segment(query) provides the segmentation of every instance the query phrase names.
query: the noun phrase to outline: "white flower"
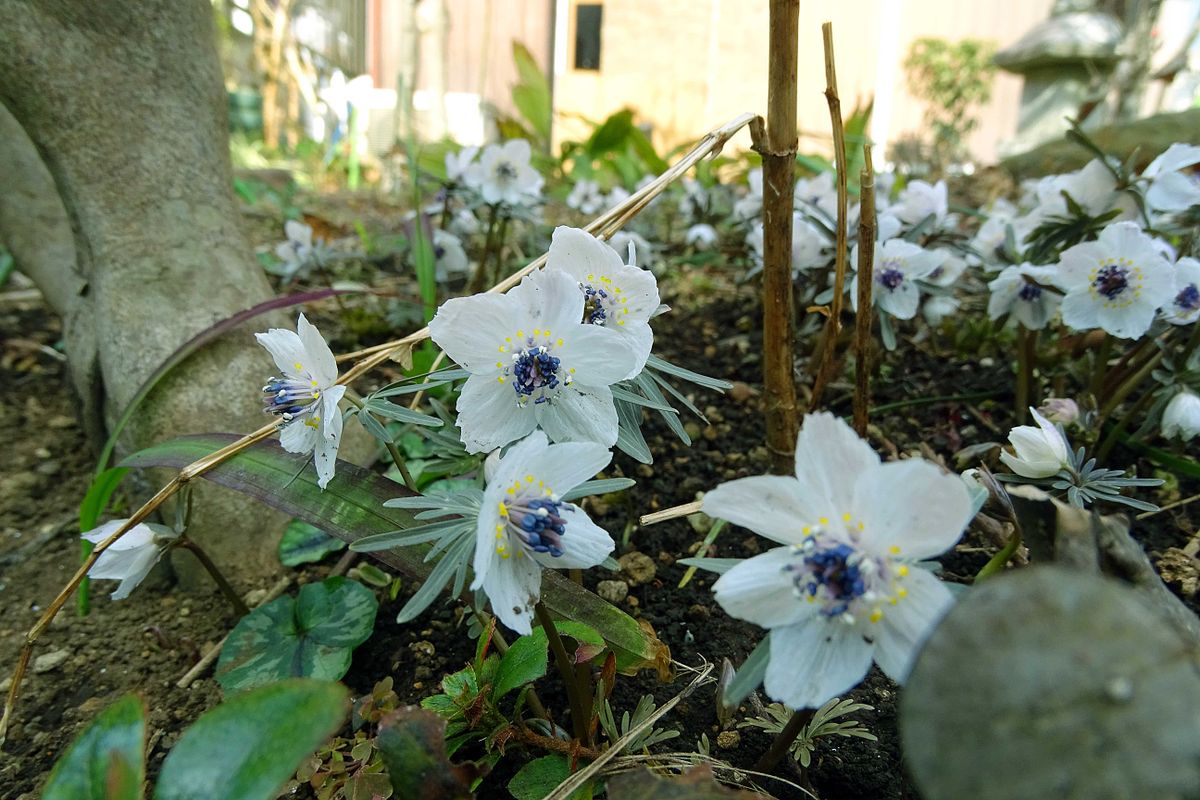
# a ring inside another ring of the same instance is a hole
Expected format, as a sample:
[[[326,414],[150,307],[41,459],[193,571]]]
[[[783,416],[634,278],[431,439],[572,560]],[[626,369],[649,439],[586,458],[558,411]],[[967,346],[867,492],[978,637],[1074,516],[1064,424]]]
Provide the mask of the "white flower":
[[[733,208],[733,217],[740,221],[750,221],[759,215],[762,210],[763,186],[763,172],[761,168],[756,168],[749,171],[747,175],[748,185],[748,191],[746,195],[738,199]]]
[[[627,339],[637,358],[634,366],[625,378],[635,377],[643,368],[652,348],[654,337],[648,321],[659,307],[659,294],[655,277],[652,273],[635,265],[627,265],[616,251],[584,230],[560,226],[554,230],[547,260],[547,269],[563,271],[577,281],[585,299],[582,321],[614,330]]]
[[[491,602],[494,614],[508,627],[520,634],[530,634],[533,609],[539,598],[542,568],[588,568],[602,563],[614,549],[614,540],[576,505],[561,501],[561,496],[593,476],[609,464],[613,454],[605,447],[593,443],[577,442],[548,445],[546,435],[538,430],[511,447],[497,462],[489,458],[488,480],[479,515],[473,565],[475,576],[471,588],[484,590]]]
[[[88,575],[94,579],[108,579],[122,581],[111,597],[114,601],[125,599],[144,579],[178,535],[171,529],[161,525],[141,523],[136,525],[104,551],[88,571]],[[81,535],[81,538],[97,545],[108,538],[128,520],[119,518]]]
[[[1150,181],[1145,193],[1146,203],[1151,209],[1165,213],[1178,212],[1200,203],[1200,182],[1184,171],[1200,162],[1200,146],[1175,143],[1151,162],[1141,176]]]
[[[470,263],[459,239],[453,234],[441,229],[434,229],[433,234],[433,246],[435,259],[436,281],[444,282],[467,273],[470,269]]]
[[[909,225],[915,225],[932,215],[935,229],[946,218],[948,211],[947,186],[943,180],[933,184],[919,180],[913,180],[908,183],[900,193],[895,203],[889,210],[903,222]]]
[[[565,201],[570,208],[577,210],[586,215],[590,215],[599,211],[603,207],[605,199],[597,182],[588,180],[578,180]]]
[[[448,227],[449,231],[459,237],[469,237],[480,232],[480,228],[479,221],[469,209],[463,208],[455,212],[449,222]]]
[[[1131,222],[1119,222],[1107,226],[1096,241],[1075,245],[1061,254],[1055,282],[1067,292],[1062,304],[1063,321],[1074,329],[1085,330],[1099,327],[1118,338],[1138,338],[1149,329],[1157,309],[1170,300],[1174,288],[1173,270],[1152,239]]]
[[[1038,426],[1017,426],[1010,431],[1009,440],[1016,454],[1001,451],[1000,460],[1016,474],[1029,478],[1043,478],[1055,475],[1059,470],[1069,466],[1069,447],[1061,431],[1035,409],[1029,408]]]
[[[615,186],[604,198],[604,204],[610,208],[615,207],[622,203],[630,197],[630,193],[622,186]]]
[[[315,262],[318,254],[313,241],[313,229],[307,224],[294,220],[288,220],[285,224],[286,241],[276,246],[275,253],[282,262],[278,270],[279,274],[289,278],[300,273]]]
[[[489,204],[505,203],[511,205],[520,205],[536,198],[544,181],[530,163],[532,152],[529,142],[523,139],[513,139],[502,144],[493,144],[486,147],[478,161],[470,165],[464,173],[464,179],[467,184],[479,190],[485,202]]]
[[[1009,314],[1028,330],[1039,330],[1044,328],[1053,317],[1062,299],[1061,295],[1036,283],[1049,284],[1053,282],[1054,268],[1036,266],[1026,263],[1017,266],[1009,266],[987,285],[991,293],[988,305],[988,316],[994,320]]]
[[[1063,425],[1069,425],[1079,420],[1080,412],[1078,405],[1074,400],[1067,398],[1055,398],[1051,397],[1044,400],[1038,410],[1045,418],[1051,422]]]
[[[700,223],[690,226],[685,233],[685,243],[699,250],[708,250],[715,246],[719,240],[718,234],[714,227],[705,223]]]
[[[882,243],[876,242],[873,269],[874,284],[872,288],[872,300],[881,310],[899,319],[910,319],[915,316],[919,305],[919,292],[915,280],[925,277],[935,270],[940,261],[939,256],[903,239],[890,239]],[[856,275],[851,283],[850,294],[853,306],[857,311],[857,282],[860,277]],[[851,256],[851,264],[858,264],[858,246],[856,245]]]
[[[1177,437],[1184,441],[1188,441],[1200,433],[1200,397],[1189,390],[1185,389],[1175,395],[1170,401],[1164,410],[1161,422],[1162,434],[1165,438]]]
[[[935,328],[940,326],[944,318],[957,312],[960,307],[960,302],[952,296],[942,295],[935,295],[926,300],[922,307],[922,313],[928,325]]]
[[[608,447],[617,440],[617,416],[609,385],[624,379],[638,364],[628,338],[609,327],[584,323],[585,297],[576,279],[556,268],[534,271],[506,294],[485,293],[446,301],[429,324],[432,340],[470,374],[459,396],[457,422],[468,452],[487,452],[527,435],[540,425],[553,441],[592,441]]]
[[[653,252],[654,248],[644,237],[634,231],[620,230],[611,235],[606,244],[623,259],[628,259],[628,263],[636,263],[638,253],[642,253],[643,259]]]
[[[967,261],[956,252],[947,248],[938,248],[932,252],[940,259],[935,269],[924,278],[924,282],[941,287],[950,287],[961,277],[967,266]]]
[[[976,233],[971,242],[971,247],[988,267],[997,260],[996,250],[1005,244],[1008,226],[1013,225],[1017,214],[1017,209],[1006,200],[998,199],[992,204],[987,218]]]
[[[444,159],[445,167],[448,183],[458,183],[464,180],[467,171],[477,155],[479,148],[475,146],[469,146],[463,148],[456,153],[446,152]]]
[[[885,463],[843,422],[828,413],[807,415],[796,443],[796,477],[768,476],[739,479],[719,486],[705,495],[702,510],[785,545],[741,562],[720,577],[714,586],[715,598],[728,614],[770,629],[770,657],[765,676],[766,694],[794,708],[813,708],[859,683],[874,660],[893,680],[904,681],[920,645],[952,602],[951,592],[929,572],[914,563],[939,555],[957,542],[971,515],[971,501],[964,481],[919,458]]]
[[[802,179],[798,180],[794,188],[794,202],[797,206],[803,202],[819,208],[832,210],[831,218],[836,212],[836,204],[837,192],[834,173],[826,170],[811,178]]]
[[[1192,258],[1182,258],[1177,261],[1174,274],[1175,284],[1173,298],[1163,309],[1166,320],[1177,325],[1190,324],[1200,319],[1200,262]]]
[[[825,265],[829,259],[826,250],[830,243],[826,233],[799,214],[793,214],[791,252],[791,264],[793,275],[797,275],[801,271]],[[764,250],[764,224],[758,221],[746,238],[747,244],[754,250],[757,260],[761,263]]]
[[[334,355],[316,328],[300,314],[296,333],[286,329],[271,329],[266,333],[255,334],[257,340],[271,355],[283,377],[272,377],[263,388],[266,411],[280,416],[284,422],[280,432],[281,445],[286,451],[294,453],[313,453],[320,488],[324,489],[333,476],[343,423],[338,406],[346,387],[336,385],[338,372]]]

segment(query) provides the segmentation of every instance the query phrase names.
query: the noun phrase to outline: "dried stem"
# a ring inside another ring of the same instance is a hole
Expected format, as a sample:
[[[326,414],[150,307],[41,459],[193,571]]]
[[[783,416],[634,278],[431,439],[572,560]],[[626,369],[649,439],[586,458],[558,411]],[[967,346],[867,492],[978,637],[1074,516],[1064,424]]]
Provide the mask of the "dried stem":
[[[864,163],[860,180],[860,206],[858,263],[857,304],[854,345],[855,353],[856,385],[853,406],[853,416],[854,428],[860,437],[866,438],[869,421],[870,395],[870,359],[873,306],[874,244],[876,236],[876,215],[874,175],[870,144],[864,144]]]
[[[26,635],[14,668],[0,723],[0,745],[4,742],[23,680],[31,659],[34,643],[49,626],[103,552],[135,526],[144,521],[189,481],[200,476],[242,451],[274,434],[281,423],[277,418],[250,434],[186,466],[109,537],[97,545]],[[746,113],[709,132],[691,151],[659,177],[587,226],[584,230],[605,238],[610,236],[699,161],[720,152],[726,142],[741,129],[760,120],[756,115]],[[337,385],[347,385],[404,350],[429,338],[429,330],[427,326],[402,338],[339,357],[338,361],[356,360],[355,364],[338,378]],[[503,292],[516,285],[525,276],[547,262],[545,254],[491,288],[489,292]]]
[[[818,407],[825,388],[830,381],[837,362],[836,355],[838,338],[841,328],[841,314],[843,303],[847,256],[847,162],[844,129],[837,86],[831,22],[825,22],[822,26],[826,83],[825,93],[830,113],[835,155],[837,186],[837,204],[835,265],[834,290],[830,309],[820,342],[820,361],[813,385],[810,407],[814,409]]]
[[[798,426],[794,366],[794,317],[791,263],[795,158],[798,146],[797,123],[797,67],[799,0],[771,0],[769,10],[769,68],[768,115],[765,136],[756,137],[755,148],[763,158],[763,354],[766,443],[775,473],[790,474],[794,469],[794,451]]]

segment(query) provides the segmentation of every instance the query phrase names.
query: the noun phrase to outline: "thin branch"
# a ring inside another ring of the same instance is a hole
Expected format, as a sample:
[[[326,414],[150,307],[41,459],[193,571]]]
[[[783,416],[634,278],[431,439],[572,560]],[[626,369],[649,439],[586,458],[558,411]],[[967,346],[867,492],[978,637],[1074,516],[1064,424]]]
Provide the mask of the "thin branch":
[[[826,83],[825,94],[829,108],[834,144],[837,181],[837,204],[834,292],[829,313],[820,342],[820,362],[813,385],[810,407],[814,409],[818,407],[825,388],[831,380],[836,363],[837,342],[840,331],[847,257],[847,162],[844,130],[837,84],[831,22],[825,22],[822,26]]]
[[[859,436],[866,438],[869,421],[870,395],[870,355],[872,342],[871,335],[873,316],[874,246],[876,235],[876,216],[874,175],[870,143],[864,145],[864,163],[860,179],[860,210],[857,273],[859,277],[857,288],[854,349],[855,353],[856,385],[853,406],[854,427]]]

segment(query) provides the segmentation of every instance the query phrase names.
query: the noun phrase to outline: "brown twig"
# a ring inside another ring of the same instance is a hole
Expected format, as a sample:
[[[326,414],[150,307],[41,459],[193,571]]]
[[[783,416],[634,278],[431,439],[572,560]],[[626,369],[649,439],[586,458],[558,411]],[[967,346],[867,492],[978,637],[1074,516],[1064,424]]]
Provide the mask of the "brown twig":
[[[245,449],[275,433],[281,421],[273,420],[256,431],[186,466],[109,537],[97,545],[26,635],[14,668],[0,723],[0,745],[4,742],[19,694],[21,684],[31,659],[34,643],[52,622],[101,554],[136,525],[144,521],[189,481],[200,476]],[[684,157],[652,182],[591,223],[584,229],[602,237],[610,236],[699,161],[720,152],[726,142],[737,132],[759,118],[747,112],[710,132]],[[430,337],[428,326],[399,339],[355,352],[337,359],[339,362],[362,358],[338,378],[337,385],[347,385],[405,349]],[[544,254],[528,265],[491,288],[489,292],[504,292],[516,285],[526,275],[546,262]]]
[[[755,140],[755,148],[763,158],[763,357],[766,442],[774,472],[787,475],[794,471],[794,451],[798,427],[794,364],[794,317],[791,262],[794,192],[794,165],[798,145],[797,126],[797,67],[799,0],[771,0],[769,10],[769,68],[768,113],[765,135]]]
[[[870,143],[864,145],[864,163],[860,180],[860,213],[858,242],[857,287],[854,348],[855,353],[856,384],[853,405],[853,416],[854,428],[860,437],[866,438],[869,421],[870,393],[870,354],[872,342],[871,335],[873,316],[874,246],[876,235],[876,217],[874,176]]]
[[[788,752],[791,745],[816,712],[814,709],[801,709],[794,712],[779,734],[774,739],[771,746],[755,765],[754,769],[761,772],[769,772]]]
[[[826,83],[825,94],[830,113],[833,136],[837,182],[837,204],[834,292],[829,312],[820,341],[820,362],[813,384],[810,407],[814,409],[819,406],[824,390],[830,381],[835,367],[838,338],[840,331],[847,257],[847,162],[844,129],[837,86],[831,22],[825,22],[822,26]]]
[[[689,503],[680,505],[641,516],[639,520],[639,525],[646,526],[690,515],[701,511],[702,505],[702,501],[696,501]]]
[[[581,758],[591,761],[600,757],[603,751],[581,745],[577,740],[567,741],[538,734],[523,726],[513,726],[514,737],[523,743],[567,756],[573,759]]]

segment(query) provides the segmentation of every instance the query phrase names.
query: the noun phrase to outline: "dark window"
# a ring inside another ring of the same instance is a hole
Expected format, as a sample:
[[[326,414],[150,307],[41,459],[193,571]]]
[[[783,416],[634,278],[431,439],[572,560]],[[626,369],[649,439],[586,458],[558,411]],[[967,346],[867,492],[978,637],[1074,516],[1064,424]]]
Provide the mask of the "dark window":
[[[595,3],[576,5],[574,68],[580,70],[600,70],[601,30],[603,6]]]

